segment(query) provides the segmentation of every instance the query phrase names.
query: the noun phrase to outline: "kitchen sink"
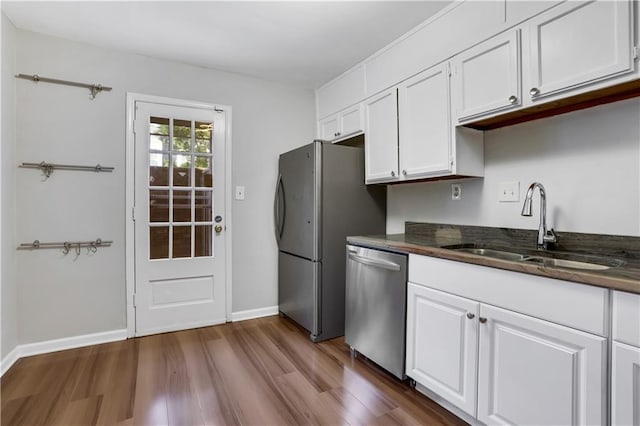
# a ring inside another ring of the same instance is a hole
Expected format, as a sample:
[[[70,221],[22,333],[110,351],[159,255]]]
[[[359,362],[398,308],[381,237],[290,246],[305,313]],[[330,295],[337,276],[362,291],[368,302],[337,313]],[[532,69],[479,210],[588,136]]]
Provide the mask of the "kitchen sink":
[[[524,261],[529,262],[538,263],[544,266],[561,267],[566,268],[588,270],[606,270],[611,268],[612,266],[606,264],[589,262],[575,261],[564,259],[547,258],[543,257],[534,256],[523,259]]]
[[[510,251],[500,248],[494,248],[472,244],[460,244],[458,245],[443,246],[442,248],[476,255],[511,261],[533,263],[544,266],[583,270],[605,270],[625,265],[623,260],[601,256],[563,252],[517,249]]]
[[[526,260],[527,256],[521,254],[499,250],[484,248],[468,248],[457,248],[452,250],[460,252],[464,252],[482,256],[497,258],[505,260],[517,261]]]

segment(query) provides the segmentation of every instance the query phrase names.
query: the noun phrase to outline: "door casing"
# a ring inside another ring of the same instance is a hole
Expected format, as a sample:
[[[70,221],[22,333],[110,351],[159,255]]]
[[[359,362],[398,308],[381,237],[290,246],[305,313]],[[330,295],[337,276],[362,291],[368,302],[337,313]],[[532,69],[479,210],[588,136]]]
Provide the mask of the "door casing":
[[[135,309],[134,305],[135,283],[135,225],[134,216],[135,161],[134,130],[135,102],[145,102],[195,108],[213,109],[220,108],[225,110],[227,122],[226,126],[225,171],[225,216],[226,232],[225,245],[226,257],[225,261],[226,313],[226,321],[231,322],[232,304],[232,223],[231,206],[232,200],[230,187],[232,180],[231,166],[232,136],[232,108],[226,105],[214,104],[141,94],[128,92],[126,96],[126,124],[125,177],[126,184],[125,195],[125,261],[127,338],[135,337]]]

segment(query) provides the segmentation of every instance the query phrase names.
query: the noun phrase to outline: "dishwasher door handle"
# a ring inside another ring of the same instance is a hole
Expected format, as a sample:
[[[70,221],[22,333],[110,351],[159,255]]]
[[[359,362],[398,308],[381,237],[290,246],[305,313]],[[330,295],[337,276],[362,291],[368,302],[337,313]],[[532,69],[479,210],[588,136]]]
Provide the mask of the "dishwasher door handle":
[[[394,262],[383,260],[370,258],[357,255],[350,251],[348,256],[350,260],[351,259],[357,262],[370,266],[376,267],[393,271],[401,271],[401,266]]]

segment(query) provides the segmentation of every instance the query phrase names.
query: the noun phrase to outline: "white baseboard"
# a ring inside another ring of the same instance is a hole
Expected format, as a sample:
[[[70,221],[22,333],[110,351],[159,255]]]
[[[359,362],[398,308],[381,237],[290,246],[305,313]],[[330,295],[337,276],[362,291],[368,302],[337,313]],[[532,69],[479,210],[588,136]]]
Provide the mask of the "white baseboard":
[[[278,306],[271,306],[269,307],[262,308],[233,312],[231,315],[231,321],[234,322],[241,321],[263,317],[275,315],[279,313]]]
[[[19,346],[13,349],[5,358],[0,361],[0,378],[19,358]]]
[[[19,345],[2,360],[0,371],[1,376],[21,357],[29,356],[53,352],[109,342],[124,340],[127,338],[127,329],[122,329],[83,335]]]

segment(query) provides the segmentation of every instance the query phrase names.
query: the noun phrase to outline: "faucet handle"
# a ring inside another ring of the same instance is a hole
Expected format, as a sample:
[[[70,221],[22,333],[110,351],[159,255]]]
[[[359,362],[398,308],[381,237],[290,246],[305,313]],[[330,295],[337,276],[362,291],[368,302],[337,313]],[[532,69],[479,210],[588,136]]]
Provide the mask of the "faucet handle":
[[[558,237],[553,228],[547,230],[546,234],[543,237],[544,242],[547,243],[557,243],[558,241]]]

